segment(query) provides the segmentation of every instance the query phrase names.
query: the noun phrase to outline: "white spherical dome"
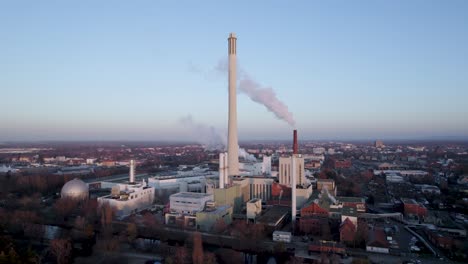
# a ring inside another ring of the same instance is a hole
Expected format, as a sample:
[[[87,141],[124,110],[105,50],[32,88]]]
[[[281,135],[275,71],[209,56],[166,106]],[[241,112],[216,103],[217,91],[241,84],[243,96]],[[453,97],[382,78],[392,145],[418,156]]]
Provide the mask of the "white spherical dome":
[[[88,186],[86,183],[79,179],[76,178],[66,183],[62,188],[61,193],[61,197],[77,199],[87,199],[89,195],[89,191]]]

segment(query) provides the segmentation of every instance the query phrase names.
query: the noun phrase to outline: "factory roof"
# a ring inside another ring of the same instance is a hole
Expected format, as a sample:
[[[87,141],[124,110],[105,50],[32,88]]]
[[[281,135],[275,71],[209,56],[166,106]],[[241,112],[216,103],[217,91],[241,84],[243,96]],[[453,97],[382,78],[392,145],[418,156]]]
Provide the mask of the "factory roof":
[[[268,210],[261,216],[257,219],[257,222],[265,224],[271,226],[276,226],[290,213],[288,212],[292,209],[290,207],[282,206],[274,206]]]
[[[360,197],[337,197],[337,200],[341,202],[352,203],[357,203],[364,202],[364,198]]]
[[[258,198],[254,198],[250,200],[246,203],[255,203],[260,200],[260,201],[262,200]]]
[[[231,208],[231,206],[229,205],[221,205],[223,206],[218,206],[212,209],[206,209],[200,212],[197,212],[197,214],[220,214],[225,212]]]
[[[180,193],[172,194],[171,197],[188,198],[198,198],[209,197],[213,195],[211,194],[203,193],[185,192],[178,192]]]
[[[406,198],[401,198],[401,201],[405,204],[418,204],[414,199]]]
[[[341,210],[342,215],[347,216],[357,216],[357,212],[355,208],[350,206],[344,206]]]

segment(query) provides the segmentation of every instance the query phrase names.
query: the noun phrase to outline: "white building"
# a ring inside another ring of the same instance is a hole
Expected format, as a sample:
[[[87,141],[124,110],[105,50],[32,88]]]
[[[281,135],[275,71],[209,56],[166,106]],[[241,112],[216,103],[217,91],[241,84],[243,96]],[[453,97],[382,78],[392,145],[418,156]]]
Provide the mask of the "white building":
[[[106,196],[98,197],[98,204],[101,206],[105,204],[109,205],[116,211],[116,215],[119,217],[127,216],[133,213],[140,211],[149,207],[153,204],[155,195],[155,188],[147,186],[148,185],[144,182],[140,183],[128,184],[115,184],[112,188],[112,193]]]
[[[273,235],[273,241],[278,242],[283,242],[290,243],[292,237],[291,232],[278,231],[274,231],[272,237]]]
[[[246,205],[247,212],[246,214],[247,220],[252,220],[254,223],[256,218],[256,217],[260,215],[262,211],[262,200],[257,198],[254,198],[246,203],[247,207]]]
[[[181,192],[200,192],[204,193],[206,190],[206,185],[207,179],[217,179],[219,174],[218,172],[210,171],[196,167],[192,170],[186,171],[178,171],[163,175],[160,175],[148,178],[148,185],[156,189],[156,195],[161,196],[166,199],[171,194]]]
[[[268,175],[271,175],[271,156],[265,156],[267,155],[263,156],[262,171],[262,173],[264,173]]]
[[[315,147],[317,148],[313,148],[313,150],[312,150],[314,154],[324,154],[326,152],[325,148],[321,147]]]
[[[251,177],[247,177],[243,178],[246,179],[249,186],[250,199],[258,198],[267,201],[271,199],[272,191],[272,187],[274,180],[274,178],[270,177],[256,176],[252,176]]]
[[[207,202],[210,201],[214,201],[214,196],[211,194],[202,193],[180,192],[170,196],[170,212],[174,214],[185,214],[194,215],[198,212],[203,211]]]
[[[280,157],[279,162],[279,183],[290,187],[292,182],[291,176],[292,174],[292,161],[291,157]],[[297,177],[296,181],[296,185],[302,185],[306,183],[306,181],[304,169],[304,158],[299,155],[299,157],[296,157],[296,173]]]

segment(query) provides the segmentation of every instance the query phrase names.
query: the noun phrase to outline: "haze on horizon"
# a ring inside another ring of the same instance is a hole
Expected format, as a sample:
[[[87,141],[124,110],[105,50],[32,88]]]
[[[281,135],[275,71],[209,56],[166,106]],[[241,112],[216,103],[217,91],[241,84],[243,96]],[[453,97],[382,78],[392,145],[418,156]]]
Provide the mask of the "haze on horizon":
[[[76,2],[44,1],[5,1],[0,3],[0,93],[0,141],[43,140],[193,140],[178,120],[190,114],[196,121],[223,132],[227,130],[227,82],[225,77],[214,74],[216,63],[227,54],[227,37],[230,32],[236,32],[238,39],[237,51],[239,64],[262,86],[271,87],[294,115],[301,139],[468,139],[468,26],[468,1],[403,1],[317,2],[313,1],[253,3],[246,1],[230,3],[182,1],[178,3],[143,1],[136,3],[124,1],[80,1]],[[239,140],[290,139],[292,128],[243,94],[238,94]]]

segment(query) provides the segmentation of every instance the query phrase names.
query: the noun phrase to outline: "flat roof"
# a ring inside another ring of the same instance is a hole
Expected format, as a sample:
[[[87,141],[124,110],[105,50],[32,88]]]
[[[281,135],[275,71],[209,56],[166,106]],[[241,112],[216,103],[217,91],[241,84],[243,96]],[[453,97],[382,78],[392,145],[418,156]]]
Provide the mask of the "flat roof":
[[[257,220],[257,222],[266,224],[271,226],[275,226],[290,212],[291,208],[292,207],[280,206],[273,206],[273,207],[266,211],[265,214],[261,215]]]
[[[213,195],[211,194],[203,193],[185,192],[179,192],[181,193],[172,194],[170,197],[188,198],[198,198],[209,197]]]
[[[406,204],[418,204],[414,199],[408,198],[401,198],[401,201]]]
[[[201,213],[202,214],[219,214],[228,210],[232,206],[228,205],[217,206],[214,210],[206,210],[206,209],[202,211],[198,212],[197,213],[197,214]]]
[[[342,209],[342,215],[347,216],[357,216],[357,212],[355,208],[353,207],[344,206]]]
[[[336,197],[337,200],[342,202],[346,202],[355,203],[363,202],[363,198],[361,197]]]

